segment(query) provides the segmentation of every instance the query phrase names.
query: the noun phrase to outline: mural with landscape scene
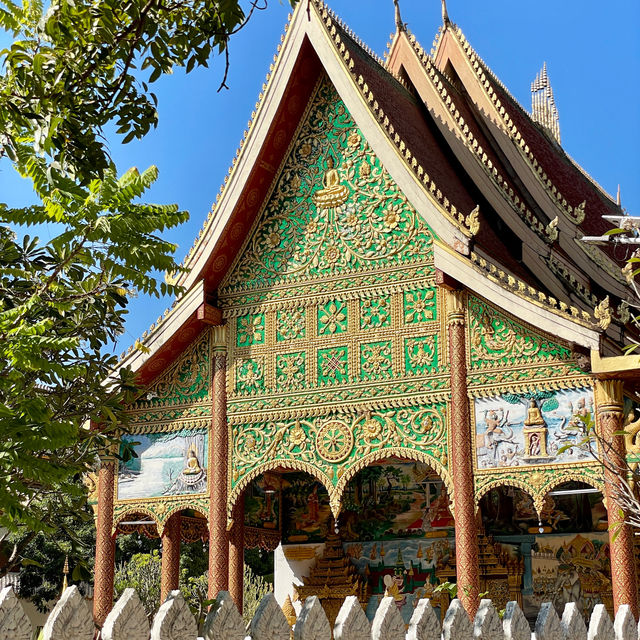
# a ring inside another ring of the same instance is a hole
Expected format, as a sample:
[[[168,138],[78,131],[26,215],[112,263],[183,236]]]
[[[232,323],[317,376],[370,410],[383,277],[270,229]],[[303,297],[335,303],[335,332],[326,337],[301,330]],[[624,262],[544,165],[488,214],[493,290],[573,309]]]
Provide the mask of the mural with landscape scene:
[[[206,429],[183,430],[166,433],[148,433],[123,436],[125,442],[131,443],[136,456],[119,465],[117,500],[139,499],[205,493],[207,489],[208,434]]]
[[[388,540],[402,538],[446,537],[454,525],[453,518],[450,512],[448,495],[442,480],[427,465],[417,462],[409,463],[391,460],[386,462],[373,464],[360,471],[348,484],[343,495],[339,526],[341,538],[346,541]],[[329,496],[323,486],[306,474],[295,473],[283,475],[284,543],[322,542],[330,524]]]
[[[485,398],[476,398],[474,405],[475,415],[477,464],[479,469],[489,468],[538,465],[585,461],[593,459],[589,451],[589,443],[585,441],[587,434],[587,426],[593,423],[594,402],[592,389],[586,387],[573,390],[541,391],[522,394],[506,394]]]

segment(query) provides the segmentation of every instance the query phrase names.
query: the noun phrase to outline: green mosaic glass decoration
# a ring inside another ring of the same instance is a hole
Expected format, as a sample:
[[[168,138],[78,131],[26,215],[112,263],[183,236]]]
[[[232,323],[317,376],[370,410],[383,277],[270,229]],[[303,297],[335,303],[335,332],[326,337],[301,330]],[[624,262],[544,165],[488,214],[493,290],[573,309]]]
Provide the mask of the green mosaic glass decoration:
[[[389,297],[383,298],[368,298],[360,301],[360,327],[363,329],[372,329],[386,327],[390,326],[391,322],[391,302]]]
[[[392,376],[392,348],[391,341],[382,341],[378,342],[361,344],[360,365],[362,379],[367,380],[378,380],[388,378]]]
[[[404,304],[404,319],[406,324],[413,324],[432,321],[436,320],[437,313],[436,308],[436,301],[435,288],[421,289],[405,292],[403,300]]]
[[[414,375],[424,375],[437,369],[438,362],[437,343],[438,335],[431,335],[411,338],[405,338],[405,361],[406,373]]]
[[[304,338],[306,334],[306,312],[304,307],[300,307],[293,309],[288,309],[278,310],[277,315],[277,327],[276,336],[277,342]]]
[[[553,360],[564,361],[573,357],[569,348],[551,340],[542,334],[531,329],[502,313],[487,303],[473,296],[469,296],[469,334],[471,345],[470,359],[472,368],[504,366]]]
[[[305,352],[296,352],[292,353],[278,354],[276,361],[276,381],[279,390],[289,390],[303,386],[305,382],[306,360],[306,356]]]
[[[251,290],[260,290],[259,299],[275,299],[280,297],[276,290],[279,285],[298,285],[304,282],[318,282],[327,277],[339,280],[342,287],[358,288],[357,277],[365,277],[374,270],[409,264],[417,277],[433,274],[433,233],[394,182],[361,133],[332,84],[325,78],[316,91],[306,119],[275,183],[269,200],[261,211],[239,261],[223,282],[220,289],[221,298],[247,296]],[[387,274],[386,280],[403,280],[407,275],[400,271]]]
[[[319,307],[318,312],[318,336],[328,336],[335,335],[346,332],[348,328],[347,303],[343,301],[332,301]]]
[[[264,374],[264,364],[262,359],[252,358],[242,358],[237,361],[236,376],[236,391],[243,394],[252,393],[263,391],[265,387]]]
[[[348,350],[347,346],[332,347],[334,348],[318,349],[318,383],[343,383],[348,381]]]
[[[237,341],[236,343],[238,347],[243,347],[260,344],[263,344],[265,340],[265,318],[262,312],[257,314],[248,314],[237,318]]]

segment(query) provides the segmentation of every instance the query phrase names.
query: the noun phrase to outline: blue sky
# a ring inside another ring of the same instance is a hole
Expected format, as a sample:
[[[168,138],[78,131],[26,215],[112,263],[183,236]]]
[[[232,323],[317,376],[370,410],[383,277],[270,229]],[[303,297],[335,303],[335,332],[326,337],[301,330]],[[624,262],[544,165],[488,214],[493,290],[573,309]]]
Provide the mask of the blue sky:
[[[507,0],[448,0],[449,18],[460,26],[473,47],[525,108],[530,108],[530,84],[545,60],[558,106],[563,147],[605,190],[614,195],[620,183],[623,205],[633,215],[640,215],[639,147],[640,140],[640,3],[636,0],[611,0],[605,3],[594,0],[538,0],[534,2]],[[213,201],[245,129],[290,11],[288,0],[270,0],[267,11],[257,12],[248,26],[232,39],[229,90],[217,91],[221,79],[222,60],[214,60],[209,69],[195,70],[186,76],[182,70],[159,80],[154,88],[159,100],[159,126],[143,140],[122,146],[116,138],[109,138],[112,155],[121,172],[134,165],[141,169],[156,163],[161,174],[148,199],[157,202],[176,202],[191,213],[191,220],[167,236],[179,245],[177,255],[180,260],[189,249]],[[394,26],[393,0],[333,0],[329,5],[377,53],[382,55]],[[440,0],[400,0],[403,19],[427,51],[441,20]],[[170,301],[138,299],[132,303],[126,332],[117,346],[118,352],[128,346],[157,318]],[[7,163],[0,164],[0,200],[17,207],[31,203],[31,186],[14,175]]]

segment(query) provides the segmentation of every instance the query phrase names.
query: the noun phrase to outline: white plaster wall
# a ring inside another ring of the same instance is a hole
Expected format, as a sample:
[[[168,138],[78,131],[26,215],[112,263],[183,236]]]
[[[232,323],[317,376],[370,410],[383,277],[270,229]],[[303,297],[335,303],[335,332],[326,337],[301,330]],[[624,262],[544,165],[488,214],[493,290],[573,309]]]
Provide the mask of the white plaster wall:
[[[294,601],[293,585],[299,585],[303,584],[302,577],[308,577],[311,569],[315,564],[318,557],[322,554],[325,545],[321,543],[315,544],[293,545],[286,545],[286,549],[294,549],[297,547],[313,548],[315,552],[315,557],[304,560],[291,560],[286,557],[284,548],[281,543],[274,551],[274,596],[281,607],[284,603],[288,594],[292,601],[297,614],[299,614],[301,609],[301,603]]]

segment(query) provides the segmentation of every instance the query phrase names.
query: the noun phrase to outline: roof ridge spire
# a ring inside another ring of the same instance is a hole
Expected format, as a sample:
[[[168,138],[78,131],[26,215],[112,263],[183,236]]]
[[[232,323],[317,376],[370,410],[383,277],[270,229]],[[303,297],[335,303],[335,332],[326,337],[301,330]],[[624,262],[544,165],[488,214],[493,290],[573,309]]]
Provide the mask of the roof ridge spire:
[[[534,81],[531,85],[532,101],[532,105],[531,116],[534,121],[545,127],[557,142],[560,143],[560,138],[559,117],[552,88],[549,79],[547,71],[547,65],[545,60],[541,69],[536,75]]]
[[[451,22],[449,18],[447,9],[446,0],[441,0],[442,8],[442,18],[443,26],[446,28],[449,24],[450,26]]]
[[[406,23],[403,22],[401,16],[399,4],[399,0],[393,0],[395,9],[395,23],[397,32],[406,31]]]

